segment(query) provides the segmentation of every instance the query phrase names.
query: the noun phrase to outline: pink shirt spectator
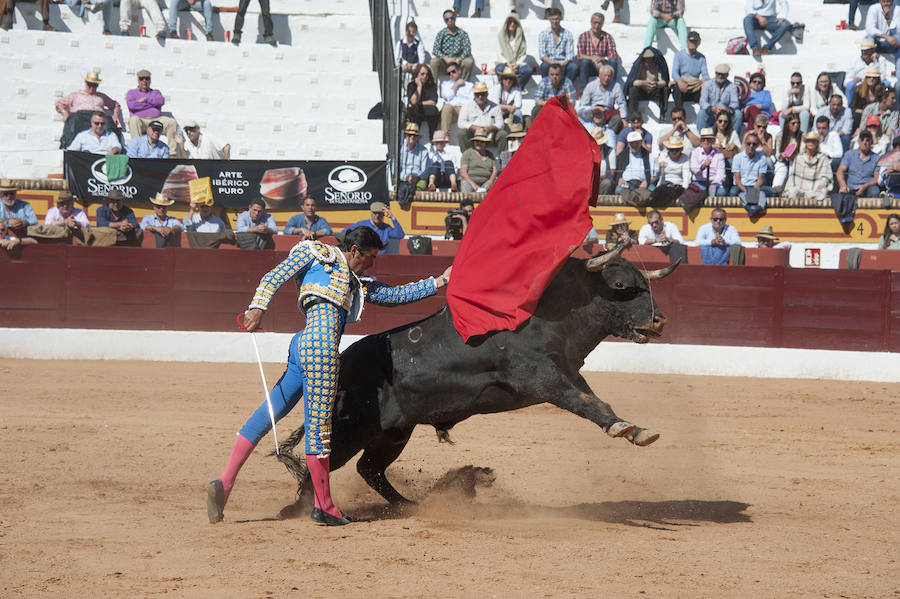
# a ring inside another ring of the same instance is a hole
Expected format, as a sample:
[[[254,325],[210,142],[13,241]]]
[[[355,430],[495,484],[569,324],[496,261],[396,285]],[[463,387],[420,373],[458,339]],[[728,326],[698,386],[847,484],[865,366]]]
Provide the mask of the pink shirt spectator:
[[[702,183],[706,183],[706,169],[700,167],[707,158],[712,158],[709,168],[709,179],[711,184],[718,185],[723,185],[725,177],[725,169],[724,156],[722,152],[713,147],[710,153],[706,154],[702,147],[696,147],[691,154],[690,164],[690,168],[693,175],[693,180]]]
[[[126,103],[131,115],[144,118],[155,118],[161,115],[161,108],[165,102],[163,95],[159,90],[152,89],[147,92],[143,92],[138,89],[131,89],[126,94]]]
[[[62,223],[64,219],[61,215],[59,209],[56,207],[52,207],[47,211],[44,224],[49,225]],[[77,208],[73,208],[72,215],[77,223],[83,228],[90,228],[90,223],[84,211]]]
[[[120,110],[120,104],[105,94],[98,91],[93,94],[90,94],[83,90],[79,90],[68,95],[56,102],[55,107],[57,111],[61,113],[66,112],[73,113],[78,111],[87,110],[94,111],[101,110],[108,114],[111,118],[115,118],[115,112]]]

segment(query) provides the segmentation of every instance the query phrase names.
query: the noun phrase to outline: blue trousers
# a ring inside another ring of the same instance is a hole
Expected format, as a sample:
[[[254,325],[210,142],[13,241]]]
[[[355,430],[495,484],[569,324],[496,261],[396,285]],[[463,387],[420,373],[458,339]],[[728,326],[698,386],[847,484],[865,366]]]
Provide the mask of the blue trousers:
[[[301,398],[305,398],[304,405],[305,443],[307,454],[330,455],[331,417],[337,386],[339,366],[339,342],[346,316],[344,311],[327,301],[313,306],[306,313],[306,327],[294,335],[291,341],[286,369],[279,380],[270,391],[270,397],[276,422],[291,412]],[[265,399],[240,430],[240,434],[255,445],[272,429],[267,404]]]
[[[169,7],[169,32],[176,32],[178,28],[177,23],[178,11],[181,9],[194,11],[203,13],[205,24],[205,33],[208,35],[213,33],[212,3],[211,0],[197,0],[193,5],[189,5],[186,0],[170,0]]]
[[[765,28],[760,27],[754,15],[747,15],[744,19],[743,24],[749,47],[752,49],[760,48],[761,44],[759,31],[764,29],[772,35],[765,47],[770,50],[774,48],[775,45],[788,30],[791,24],[789,21],[785,20],[778,24],[775,17],[767,18],[767,24]]]
[[[567,78],[571,81],[575,81],[578,75],[578,60],[572,60],[563,69],[565,78]],[[542,61],[539,67],[541,77],[547,77],[549,71],[550,63]]]

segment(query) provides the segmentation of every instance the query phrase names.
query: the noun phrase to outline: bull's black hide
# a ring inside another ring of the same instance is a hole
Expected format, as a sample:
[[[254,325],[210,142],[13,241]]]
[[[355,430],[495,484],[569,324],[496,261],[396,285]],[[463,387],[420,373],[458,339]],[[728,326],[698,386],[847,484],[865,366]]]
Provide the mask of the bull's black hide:
[[[570,258],[542,295],[534,315],[516,331],[499,331],[464,343],[453,326],[451,313],[446,307],[426,319],[379,334],[370,335],[351,345],[343,354],[333,420],[331,469],[339,468],[362,449],[357,469],[366,482],[392,504],[407,501],[388,481],[384,471],[401,454],[415,426],[423,423],[444,431],[472,415],[506,411],[548,402],[594,422],[606,431],[621,421],[607,404],[597,398],[579,372],[585,358],[608,334],[642,343],[660,332],[665,321],[649,292],[647,279],[628,261],[616,258],[598,272],[588,272],[585,261]],[[301,481],[301,495],[310,486],[301,460],[293,460],[290,450],[303,436],[300,428],[282,445],[282,459]],[[627,438],[634,443],[638,430],[648,439],[647,431],[636,427]]]

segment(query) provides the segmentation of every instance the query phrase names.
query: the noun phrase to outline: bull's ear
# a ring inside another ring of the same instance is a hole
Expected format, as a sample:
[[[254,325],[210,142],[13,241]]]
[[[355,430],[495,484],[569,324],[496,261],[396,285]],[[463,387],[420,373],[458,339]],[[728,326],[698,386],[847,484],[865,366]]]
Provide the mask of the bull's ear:
[[[618,244],[611,250],[606,253],[590,259],[585,262],[585,269],[591,272],[599,272],[610,262],[621,254],[625,247],[624,244]]]

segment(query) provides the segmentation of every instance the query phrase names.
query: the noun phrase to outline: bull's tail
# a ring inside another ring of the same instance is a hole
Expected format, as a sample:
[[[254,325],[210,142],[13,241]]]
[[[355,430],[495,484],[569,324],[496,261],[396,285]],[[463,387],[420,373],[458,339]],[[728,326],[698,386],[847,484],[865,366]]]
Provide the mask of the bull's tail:
[[[298,489],[297,493],[299,498],[308,471],[305,460],[305,457],[299,458],[294,454],[293,449],[302,442],[305,434],[304,426],[302,425],[294,430],[288,438],[279,444],[279,452],[276,457],[288,470],[295,478],[298,484]],[[267,454],[270,456],[276,455],[274,451]]]

